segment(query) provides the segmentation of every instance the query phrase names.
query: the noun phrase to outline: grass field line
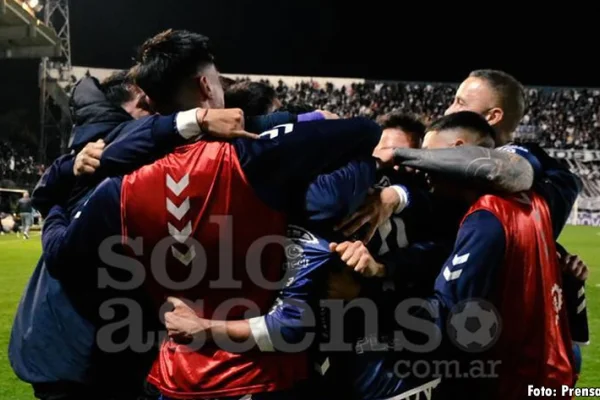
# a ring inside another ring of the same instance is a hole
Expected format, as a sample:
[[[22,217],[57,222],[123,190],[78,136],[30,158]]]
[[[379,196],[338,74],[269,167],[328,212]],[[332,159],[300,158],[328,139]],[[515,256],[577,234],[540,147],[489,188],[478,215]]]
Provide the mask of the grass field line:
[[[26,239],[24,239],[21,237],[16,237],[13,239],[7,239],[0,241],[0,245],[3,244],[9,243],[13,243],[19,241],[26,241]],[[30,233],[30,238],[42,236],[41,235],[40,233],[32,233],[31,235]]]

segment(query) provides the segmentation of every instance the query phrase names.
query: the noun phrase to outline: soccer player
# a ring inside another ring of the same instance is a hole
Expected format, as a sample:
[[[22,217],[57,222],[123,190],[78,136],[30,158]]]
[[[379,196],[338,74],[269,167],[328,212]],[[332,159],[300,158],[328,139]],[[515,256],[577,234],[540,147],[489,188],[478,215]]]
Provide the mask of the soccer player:
[[[263,264],[246,265],[246,254],[254,241],[260,237],[285,233],[286,213],[303,211],[307,185],[317,174],[354,159],[370,158],[381,132],[377,125],[364,118],[286,125],[263,134],[261,140],[237,139],[230,142],[200,141],[177,148],[174,153],[125,177],[110,179],[100,185],[70,225],[62,207],[55,207],[46,219],[43,238],[45,260],[50,271],[67,287],[82,313],[100,328],[98,340],[111,340],[106,335],[106,322],[97,312],[105,300],[114,303],[117,297],[134,300],[139,304],[151,327],[165,295],[175,294],[203,300],[205,315],[217,312],[220,304],[233,296],[256,302],[259,313],[272,304],[272,290],[258,287],[249,279],[254,270],[273,281],[279,276],[281,257],[277,249],[266,247]],[[255,354],[236,354],[212,347],[190,352],[165,341],[149,378],[162,392],[176,398],[234,396],[288,389],[305,375],[304,365],[284,356],[263,356]],[[149,97],[153,108],[166,112],[198,106],[217,106],[223,102],[220,81],[204,36],[183,31],[167,31],[147,41],[142,48],[140,61],[133,73],[137,83]],[[123,385],[146,373],[148,366],[133,348],[106,357],[97,367],[104,370],[111,387]],[[166,236],[175,242],[166,251],[166,267],[170,277],[184,277],[197,262],[207,260],[207,278],[187,290],[174,290],[171,281],[161,274],[157,275],[150,257],[152,250]],[[142,254],[133,242],[128,242],[143,263],[131,265],[114,264],[97,251],[107,237],[144,237]],[[97,268],[108,268],[111,277],[126,269],[138,280],[141,272],[153,276],[142,277],[143,287],[128,291],[120,285],[118,290],[98,280]],[[202,118],[196,121],[197,109],[191,109],[186,123],[177,122],[178,133],[192,137],[198,135]],[[223,279],[218,290],[207,285],[224,271],[230,271],[235,287],[222,286],[230,282]],[[233,216],[233,226],[227,229],[216,216]],[[232,247],[232,252],[219,257],[219,242]],[[235,307],[230,316],[242,315],[246,307]],[[237,371],[233,375],[221,371]],[[192,364],[195,368],[181,368]]]
[[[511,196],[485,195],[481,191],[441,179],[441,170],[430,177],[434,189],[447,195],[458,196],[470,207],[462,222],[454,248],[435,284],[435,296],[428,301],[435,311],[436,321],[444,333],[446,320],[455,306],[465,301],[484,299],[495,305],[504,323],[498,342],[491,348],[490,359],[502,361],[497,369],[498,379],[468,379],[450,380],[444,387],[444,395],[450,398],[478,398],[519,399],[526,396],[528,385],[553,388],[560,394],[561,385],[574,386],[575,376],[566,309],[556,305],[562,302],[562,280],[554,243],[549,209],[543,198],[533,191]],[[443,154],[445,150],[435,150],[466,144],[484,145],[495,137],[495,132],[479,115],[462,112],[444,117],[431,125],[424,141],[424,148],[430,149],[429,154]],[[353,260],[360,259],[362,264],[375,265],[368,252],[350,253]],[[473,168],[486,168],[485,149],[478,147],[484,159]],[[335,249],[345,259],[348,255],[346,249]]]
[[[473,72],[458,88],[453,104],[447,109],[446,114],[465,110],[479,113],[492,125],[497,133],[496,142],[497,149],[513,155],[509,157],[501,155],[499,151],[488,151],[484,153],[474,148],[460,148],[433,155],[427,152],[414,152],[408,149],[399,149],[397,155],[403,166],[407,167],[450,172],[455,175],[470,176],[482,186],[496,190],[516,192],[532,188],[544,197],[550,209],[555,240],[560,235],[582,186],[580,179],[557,161],[551,158],[545,151],[535,144],[517,145],[512,143],[513,133],[523,117],[525,106],[524,88],[514,77],[504,72],[495,70],[478,70]],[[579,310],[577,314],[570,313],[571,328],[575,342],[585,343],[588,341],[587,317],[585,307],[585,295],[577,295],[585,291],[583,282],[575,282],[570,278],[565,277],[565,281],[572,282],[565,289],[570,292],[566,297],[570,310]],[[365,220],[372,221],[381,220],[384,209],[370,211]],[[389,193],[388,200],[391,205],[395,204],[400,200]],[[351,234],[358,229],[356,225],[346,233]],[[482,167],[478,169],[473,168],[474,164]],[[583,310],[578,306],[584,304]]]
[[[42,256],[24,292],[13,325],[9,349],[9,356],[12,368],[21,379],[33,385],[36,397],[43,399],[61,396],[68,398],[89,398],[93,395],[101,396],[102,392],[98,381],[90,371],[92,367],[95,329],[87,320],[80,315],[59,281],[53,278],[43,260]],[[123,135],[129,136],[133,129],[142,126],[152,128],[145,131],[138,131],[138,138],[146,135],[162,144],[168,140],[158,140],[164,136],[175,142],[185,142],[172,127],[173,117],[146,117],[148,112],[138,89],[132,84],[126,72],[117,72],[101,83],[94,78],[85,78],[76,85],[72,98],[75,124],[71,142],[72,151],[78,151],[90,141],[101,139],[107,144]],[[93,176],[75,177],[74,170],[77,163],[73,153],[57,159],[46,172],[34,190],[32,199],[43,215],[47,215],[53,205],[59,204],[63,206],[70,218],[74,217],[102,178]],[[243,131],[237,118],[243,114],[234,110],[219,110],[206,119],[208,128],[218,134],[232,134]],[[166,118],[172,124],[154,124]],[[91,168],[98,165],[91,162],[84,168]],[[95,150],[104,148],[94,143]]]
[[[446,114],[464,110],[476,112],[484,116],[497,132],[496,145],[501,150],[515,153],[528,160],[534,168],[534,181],[532,189],[544,198],[549,207],[553,226],[554,238],[558,239],[582,187],[581,180],[564,166],[552,158],[536,144],[514,145],[513,134],[523,117],[525,109],[525,96],[523,87],[514,77],[502,71],[494,70],[475,70],[458,88],[453,104],[447,109]],[[585,302],[585,286],[583,281],[573,278],[571,271],[566,270],[564,277],[566,294],[565,295],[573,339],[577,346],[589,343],[589,335]],[[454,160],[455,167],[466,168],[473,161],[473,157],[466,156]],[[563,255],[567,252],[558,245]]]
[[[91,398],[97,394],[97,390],[88,385],[93,381],[89,374],[95,332],[90,323],[78,314],[59,282],[50,276],[41,256],[21,299],[12,329],[9,347],[9,358],[14,372],[24,381],[32,384],[36,397],[40,399],[52,399],[58,397],[68,399]],[[112,75],[100,84],[95,78],[85,78],[75,87],[72,102],[76,124],[73,132],[72,149],[80,149],[88,141],[103,138],[110,142],[109,135],[119,135],[119,126],[144,113],[143,109],[136,106],[135,95],[124,73]],[[72,193],[72,188],[76,183],[73,174],[73,155],[67,155],[56,161],[47,171],[33,193],[33,200],[43,215],[47,215],[52,204],[61,203],[68,210],[75,209],[84,202],[80,200],[85,194],[84,187],[93,188],[90,177]],[[57,179],[60,174],[63,178]]]

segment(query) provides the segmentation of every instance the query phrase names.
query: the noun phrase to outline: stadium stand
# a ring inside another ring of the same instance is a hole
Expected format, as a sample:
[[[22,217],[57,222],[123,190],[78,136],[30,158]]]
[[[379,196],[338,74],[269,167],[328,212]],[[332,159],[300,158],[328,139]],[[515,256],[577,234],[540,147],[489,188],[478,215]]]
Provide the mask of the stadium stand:
[[[599,217],[589,218],[600,213],[600,89],[546,88],[529,87],[527,91],[527,109],[522,125],[518,128],[515,136],[517,141],[536,141],[555,157],[561,159],[583,178],[585,187],[571,222],[600,225]],[[360,116],[375,118],[396,109],[400,109],[420,116],[427,123],[442,115],[452,101],[456,88],[456,84],[405,82],[379,82],[347,79],[226,75],[237,81],[248,79],[265,83],[273,86],[284,108],[300,105],[331,111],[343,117]],[[0,180],[10,180],[23,187],[32,187],[43,171],[43,166],[35,163],[31,154],[36,154],[25,146],[0,141]],[[89,74],[102,79],[115,70],[75,67],[71,83]],[[51,154],[49,160],[59,155]]]

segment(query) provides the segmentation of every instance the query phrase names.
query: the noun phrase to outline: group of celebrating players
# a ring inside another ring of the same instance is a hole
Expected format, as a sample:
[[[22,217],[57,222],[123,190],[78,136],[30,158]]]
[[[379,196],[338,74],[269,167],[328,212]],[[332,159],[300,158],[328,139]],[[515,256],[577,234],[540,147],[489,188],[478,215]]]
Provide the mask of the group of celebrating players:
[[[534,144],[524,147],[510,143],[524,112],[524,90],[518,81],[502,71],[476,70],[461,84],[445,116],[426,127],[410,115],[394,112],[376,122],[362,118],[341,119],[327,111],[312,110],[301,115],[284,112],[245,118],[241,109],[225,109],[224,90],[207,38],[193,32],[168,30],[143,43],[135,66],[100,83],[92,77],[80,80],[72,95],[75,124],[70,154],[60,158],[48,169],[33,193],[34,206],[45,216],[42,256],[20,302],[8,352],[15,374],[32,385],[38,399],[302,399],[307,398],[339,399],[526,398],[531,388],[552,388],[560,398],[572,398],[581,362],[577,342],[588,342],[584,292],[585,265],[556,243],[582,186],[580,180]],[[467,318],[458,326],[456,316],[480,316],[478,324],[491,314],[496,318],[487,343],[457,340],[461,330],[475,338],[478,329]]]

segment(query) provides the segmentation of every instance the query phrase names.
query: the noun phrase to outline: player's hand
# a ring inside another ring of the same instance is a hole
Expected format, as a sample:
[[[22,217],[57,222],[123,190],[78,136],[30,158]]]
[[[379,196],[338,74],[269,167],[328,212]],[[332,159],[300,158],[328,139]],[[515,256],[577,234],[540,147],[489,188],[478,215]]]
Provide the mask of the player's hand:
[[[361,287],[358,281],[352,275],[349,270],[339,272],[334,272],[330,273],[328,281],[328,299],[334,299],[350,301],[358,297],[361,291]]]
[[[571,274],[581,281],[586,281],[589,276],[589,268],[581,258],[578,255],[568,254],[563,257],[559,257],[559,261],[564,272]]]
[[[369,229],[361,240],[365,243],[368,243],[382,224],[389,219],[400,204],[400,197],[394,188],[388,187],[369,196],[359,210],[346,218],[340,223],[336,225],[335,230],[341,230],[344,235],[348,237],[359,231],[364,225],[368,225]]]
[[[330,243],[330,251],[337,253],[345,264],[356,272],[366,277],[383,277],[385,274],[385,266],[375,261],[363,242],[360,241],[352,242],[347,241],[340,244],[334,243]]]
[[[75,159],[73,170],[74,176],[79,176],[85,174],[93,174],[100,165],[100,161],[105,145],[104,141],[100,139],[98,141],[89,143],[79,152]]]
[[[168,297],[167,302],[174,306],[172,311],[165,313],[164,317],[168,335],[171,339],[177,343],[187,344],[195,340],[200,339],[210,331],[211,324],[209,320],[198,317],[192,308],[182,300],[174,297]]]
[[[223,139],[248,138],[257,139],[258,135],[245,131],[245,124],[244,113],[241,109],[235,108],[230,109],[202,109],[198,109],[196,113],[196,117],[202,131],[217,138]]]
[[[387,147],[389,148],[376,148],[373,153],[373,157],[377,158],[377,168],[380,169],[392,168],[395,166],[394,159],[394,148]]]
[[[318,112],[323,115],[323,117],[327,120],[336,120],[341,118],[336,114],[326,110],[315,110]]]

